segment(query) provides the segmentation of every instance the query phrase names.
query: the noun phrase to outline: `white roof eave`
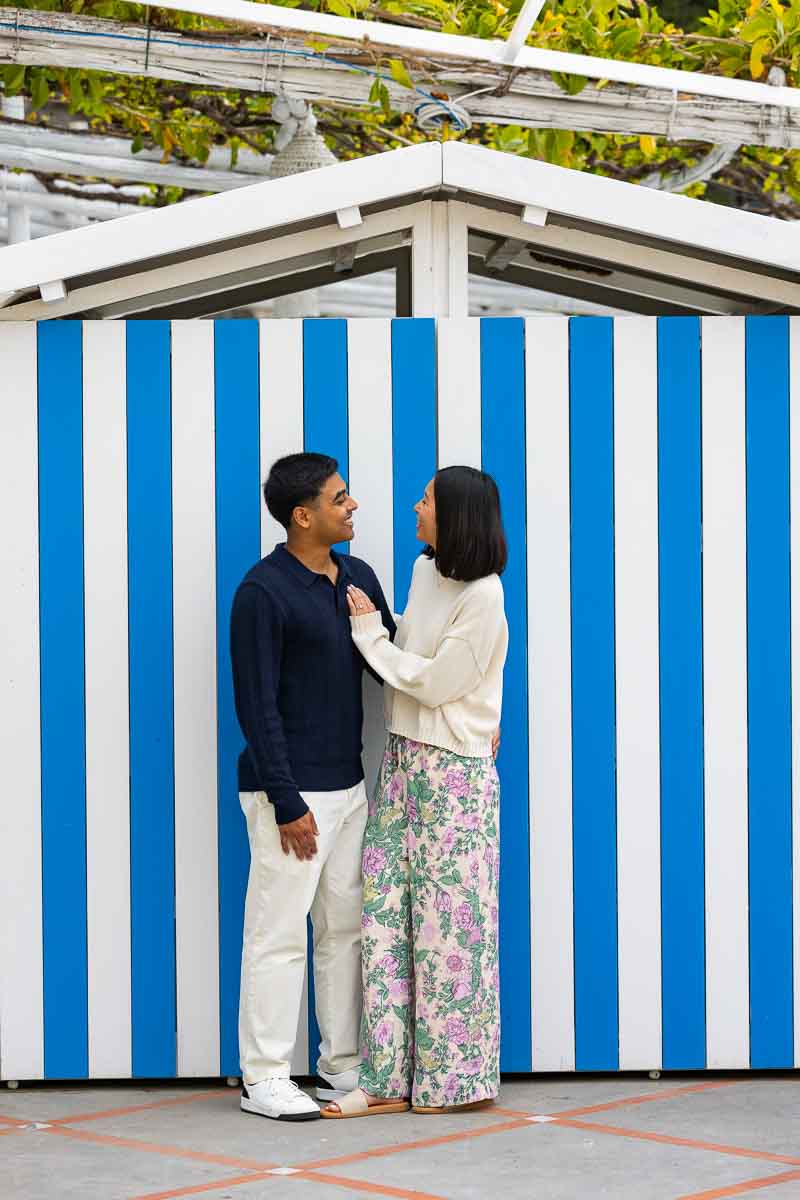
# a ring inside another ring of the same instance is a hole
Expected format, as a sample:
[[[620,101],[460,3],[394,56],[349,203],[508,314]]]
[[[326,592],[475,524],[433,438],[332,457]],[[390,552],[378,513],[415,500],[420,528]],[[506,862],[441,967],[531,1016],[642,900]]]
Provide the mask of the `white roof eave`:
[[[800,224],[729,208],[620,181],[456,142],[443,145],[442,184],[452,189],[521,206],[532,205],[559,214],[630,233],[792,271],[800,271]]]
[[[738,211],[480,147],[457,143],[430,143],[333,165],[297,176],[262,183],[16,245],[0,250],[0,294],[23,292],[54,280],[70,280],[135,264],[143,271],[156,259],[204,248],[208,254],[232,240],[303,222],[323,221],[342,209],[398,200],[447,188],[449,195],[486,198],[521,210],[527,205],[574,219],[648,239],[791,271],[800,271],[800,224]]]
[[[229,192],[192,200],[49,237],[10,246],[0,251],[0,293],[22,291],[52,280],[70,279],[208,246],[292,224],[326,218],[343,209],[387,201],[441,186],[441,145],[428,143],[392,152],[392,170],[387,169],[384,155],[365,157],[278,180],[269,180]]]

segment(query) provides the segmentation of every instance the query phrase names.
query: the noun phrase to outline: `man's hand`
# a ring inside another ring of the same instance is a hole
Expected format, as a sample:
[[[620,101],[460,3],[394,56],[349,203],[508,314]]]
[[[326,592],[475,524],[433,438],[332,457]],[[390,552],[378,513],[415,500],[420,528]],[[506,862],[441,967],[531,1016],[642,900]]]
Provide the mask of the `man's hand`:
[[[303,816],[292,822],[279,826],[281,844],[284,854],[289,854],[291,849],[300,861],[309,860],[315,856],[317,851],[316,838],[319,832],[313,813],[309,810]]]
[[[500,744],[501,738],[501,731],[499,726],[492,738],[492,755],[494,759],[496,759]]]

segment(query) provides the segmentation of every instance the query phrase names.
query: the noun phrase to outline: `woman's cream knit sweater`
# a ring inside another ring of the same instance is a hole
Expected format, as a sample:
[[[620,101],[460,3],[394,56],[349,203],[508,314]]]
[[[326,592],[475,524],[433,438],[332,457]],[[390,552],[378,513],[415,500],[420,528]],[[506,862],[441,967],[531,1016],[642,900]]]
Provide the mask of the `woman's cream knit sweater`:
[[[446,579],[437,571],[434,561],[423,556],[416,561],[406,609],[392,644],[378,612],[352,618],[353,640],[366,661],[385,681],[385,712],[388,731],[468,757],[490,757],[492,738],[500,722],[503,670],[509,640],[500,577],[492,575],[467,583]]]

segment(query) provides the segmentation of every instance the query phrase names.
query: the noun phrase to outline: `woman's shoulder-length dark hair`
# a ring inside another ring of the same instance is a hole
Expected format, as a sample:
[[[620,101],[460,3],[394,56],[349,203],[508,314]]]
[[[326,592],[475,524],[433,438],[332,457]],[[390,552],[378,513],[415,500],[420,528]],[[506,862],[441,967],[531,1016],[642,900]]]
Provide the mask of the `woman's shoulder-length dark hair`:
[[[437,471],[433,483],[436,515],[437,547],[426,546],[424,554],[433,559],[441,575],[454,580],[469,582],[494,574],[501,574],[507,562],[507,546],[502,521],[499,492],[495,481],[489,474],[468,466],[451,466]]]

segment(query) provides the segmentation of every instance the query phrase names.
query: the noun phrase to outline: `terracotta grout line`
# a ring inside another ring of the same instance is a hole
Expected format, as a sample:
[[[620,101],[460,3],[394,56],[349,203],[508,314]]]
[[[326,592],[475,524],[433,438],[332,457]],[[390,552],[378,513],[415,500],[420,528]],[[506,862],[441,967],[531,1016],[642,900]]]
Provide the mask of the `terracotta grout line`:
[[[444,1197],[418,1191],[399,1188],[386,1184],[379,1184],[369,1181],[319,1173],[315,1171],[307,1171],[293,1175],[287,1178],[315,1182],[332,1186],[345,1187],[351,1190],[365,1191],[377,1195],[399,1198],[399,1200],[447,1200]]]
[[[599,1104],[560,1111],[550,1114],[554,1117],[575,1117],[613,1110],[618,1108],[673,1099],[710,1090],[738,1085],[739,1080],[719,1080],[668,1089],[657,1092],[652,1092]]]
[[[790,1171],[744,1181],[738,1184],[712,1189],[697,1193],[688,1194],[676,1199],[678,1200],[723,1200],[757,1190],[790,1182],[800,1180],[800,1171]]]
[[[559,1117],[549,1124],[553,1125],[606,1134],[614,1136],[703,1150],[711,1152],[785,1164],[800,1166],[800,1158],[788,1155],[780,1155],[769,1152],[755,1150],[751,1148],[704,1142],[699,1140],[625,1128]]]
[[[435,1137],[381,1147],[375,1147],[368,1150],[330,1158],[296,1164],[300,1169],[315,1171],[323,1167],[343,1165],[387,1156],[412,1150],[421,1149],[484,1136],[491,1134],[529,1127],[532,1122],[526,1119],[495,1123],[472,1130],[465,1130]]]
[[[0,1116],[0,1124],[4,1124],[15,1127],[23,1126],[30,1123],[30,1122],[24,1119],[1,1115]]]
[[[63,1125],[41,1130],[45,1134],[102,1145],[107,1145],[147,1152],[169,1157],[181,1158],[218,1165],[235,1167],[249,1171],[260,1172],[272,1170],[278,1164],[267,1162],[240,1159],[229,1156],[203,1152],[177,1146],[168,1146],[145,1142],[135,1139],[129,1139],[107,1134],[100,1134],[69,1128]]]
[[[166,1191],[142,1194],[128,1199],[130,1200],[173,1200],[177,1198],[200,1194],[205,1192],[230,1188],[246,1183],[259,1182],[268,1182],[278,1177],[263,1172],[237,1176],[229,1176],[222,1179],[194,1185],[188,1185]]]
[[[54,1118],[44,1118],[50,1124],[67,1124],[91,1121],[181,1105],[202,1102],[223,1096],[230,1096],[232,1089],[226,1087],[222,1089],[213,1089],[207,1092],[195,1093],[180,1097],[138,1105],[120,1107],[102,1111],[93,1111],[85,1113]]]

